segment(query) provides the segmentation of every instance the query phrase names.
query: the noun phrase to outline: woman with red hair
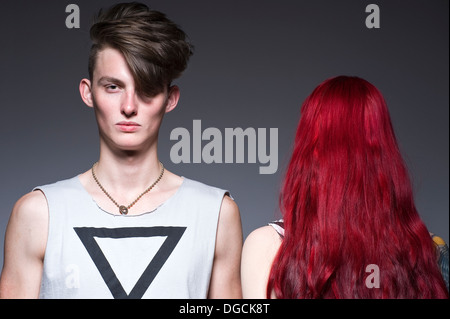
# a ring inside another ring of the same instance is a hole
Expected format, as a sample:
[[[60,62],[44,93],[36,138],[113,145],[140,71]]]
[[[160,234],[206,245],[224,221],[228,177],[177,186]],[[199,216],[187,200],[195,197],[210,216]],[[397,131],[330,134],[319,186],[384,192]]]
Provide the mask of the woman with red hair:
[[[386,104],[379,90],[368,82],[358,77],[339,76],[325,81],[316,88],[303,104],[292,155],[286,174],[280,197],[280,208],[283,215],[283,220],[258,229],[251,233],[244,244],[241,268],[243,298],[448,298],[448,290],[438,263],[439,249],[432,239],[414,204],[411,182],[397,143]]]

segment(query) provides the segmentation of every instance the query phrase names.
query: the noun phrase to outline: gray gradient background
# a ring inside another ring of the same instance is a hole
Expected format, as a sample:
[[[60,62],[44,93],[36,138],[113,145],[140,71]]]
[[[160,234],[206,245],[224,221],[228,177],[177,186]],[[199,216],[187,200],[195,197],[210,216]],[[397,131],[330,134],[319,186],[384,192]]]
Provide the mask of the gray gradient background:
[[[315,86],[326,78],[342,74],[362,76],[379,88],[386,98],[400,145],[413,179],[418,209],[428,228],[449,241],[449,0],[416,1],[380,0],[237,1],[233,0],[207,1],[154,0],[145,2],[153,8],[164,12],[184,29],[195,45],[196,51],[185,74],[176,82],[181,88],[182,95],[178,107],[166,116],[161,130],[159,155],[167,168],[181,175],[230,190],[241,210],[244,236],[254,229],[280,216],[277,207],[279,187],[290,152],[302,102]],[[35,186],[71,177],[89,169],[98,156],[98,136],[93,111],[83,104],[78,94],[78,83],[87,73],[87,56],[90,45],[88,31],[94,13],[101,7],[112,5],[112,1],[19,1],[2,2],[0,10],[1,48],[0,52],[1,154],[0,177],[0,244],[3,248],[4,233],[12,207],[17,199]],[[258,164],[173,164],[168,154],[174,142],[168,138],[175,127],[184,127],[192,131],[192,119],[202,119],[202,128],[217,127],[223,132],[226,127],[279,128],[279,170],[274,175],[258,175]],[[368,3],[378,3],[381,14],[381,29],[367,29],[365,8]],[[81,29],[67,29],[65,7],[71,3],[79,4],[81,12]],[[3,251],[0,260],[3,265]]]

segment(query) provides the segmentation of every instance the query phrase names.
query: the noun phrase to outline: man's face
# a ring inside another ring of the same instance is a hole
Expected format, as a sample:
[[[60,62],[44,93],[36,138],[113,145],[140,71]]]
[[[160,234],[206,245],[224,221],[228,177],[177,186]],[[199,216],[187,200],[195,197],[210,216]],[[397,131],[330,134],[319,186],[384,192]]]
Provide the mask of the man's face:
[[[153,97],[142,97],[136,92],[134,80],[126,61],[120,52],[111,48],[106,48],[98,53],[92,81],[83,79],[80,85],[80,91],[83,99],[88,106],[94,107],[100,134],[101,141],[114,149],[129,151],[137,151],[156,146],[159,128],[165,113],[173,109],[178,102],[179,92],[177,87],[173,87]]]

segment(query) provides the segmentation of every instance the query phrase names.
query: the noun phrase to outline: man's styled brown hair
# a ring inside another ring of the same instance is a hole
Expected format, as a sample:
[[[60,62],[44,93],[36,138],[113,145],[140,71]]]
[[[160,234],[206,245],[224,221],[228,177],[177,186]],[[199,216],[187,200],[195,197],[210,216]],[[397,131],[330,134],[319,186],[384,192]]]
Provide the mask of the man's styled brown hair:
[[[161,92],[170,85],[173,80],[180,76],[187,66],[188,61],[193,52],[193,47],[188,41],[186,34],[174,23],[167,18],[165,14],[150,9],[144,4],[134,2],[130,3],[121,3],[113,6],[106,11],[101,10],[90,30],[92,45],[89,60],[89,75],[92,82],[98,52],[108,47],[121,51],[130,69],[133,76],[137,92],[145,96],[153,96]]]

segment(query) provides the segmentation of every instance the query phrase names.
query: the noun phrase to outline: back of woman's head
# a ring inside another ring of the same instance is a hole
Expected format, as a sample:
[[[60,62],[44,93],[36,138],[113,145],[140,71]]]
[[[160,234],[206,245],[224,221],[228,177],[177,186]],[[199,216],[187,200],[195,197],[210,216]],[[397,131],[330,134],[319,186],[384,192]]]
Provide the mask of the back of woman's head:
[[[378,89],[365,80],[355,77],[340,76],[327,80],[319,85],[305,101],[301,109],[302,113],[296,135],[292,157],[289,163],[280,199],[280,204],[285,224],[285,236],[272,268],[267,293],[274,292],[278,298],[417,298],[449,297],[438,268],[434,247],[427,229],[416,211],[409,176],[398,147],[385,101]],[[366,284],[372,272],[365,272],[368,265],[376,265],[379,270],[379,289]]]

